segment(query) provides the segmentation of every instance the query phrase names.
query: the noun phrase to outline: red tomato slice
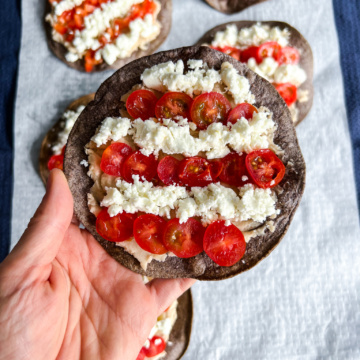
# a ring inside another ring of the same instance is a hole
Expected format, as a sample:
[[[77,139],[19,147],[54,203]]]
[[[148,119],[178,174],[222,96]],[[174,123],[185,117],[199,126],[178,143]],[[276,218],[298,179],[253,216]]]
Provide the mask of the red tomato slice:
[[[190,113],[190,109],[193,101],[191,97],[184,93],[178,92],[168,92],[163,95],[157,102],[155,108],[155,114],[157,118],[173,118],[177,116],[181,116],[182,117],[191,120]]]
[[[218,159],[216,160],[211,160],[210,163],[210,172],[211,170],[212,177],[214,180],[218,178],[221,173],[223,169],[223,164],[222,160]]]
[[[271,188],[275,186],[280,183],[283,178],[285,174],[285,167],[281,160],[278,158],[274,152],[268,149],[264,149],[262,150],[257,150],[250,153],[246,156],[246,162],[245,160],[246,167],[251,177],[256,184],[257,185],[262,188]]]
[[[50,171],[55,168],[57,168],[61,170],[63,170],[63,166],[64,156],[62,155],[53,155],[49,160],[47,166]]]
[[[142,348],[146,357],[153,357],[159,354],[165,350],[166,346],[164,339],[159,336],[155,336],[151,338],[153,339],[149,339],[150,344],[148,348],[144,346],[143,348]]]
[[[209,161],[201,157],[195,156],[197,157],[186,158],[181,161],[178,168],[178,174],[179,178],[184,185],[194,187],[192,186],[197,186],[202,187],[208,185],[214,181],[213,175],[211,171],[211,165]]]
[[[281,46],[276,42],[267,42],[262,44],[261,44],[258,49],[257,60],[258,63],[261,63],[264,58],[268,57],[272,57],[276,59],[276,58],[278,54],[281,50]]]
[[[124,161],[133,151],[129,145],[122,143],[113,143],[105,149],[102,155],[100,166],[101,170],[105,173],[114,176],[122,176],[121,171],[121,167]]]
[[[137,90],[131,93],[126,102],[126,107],[128,112],[134,119],[139,118],[146,120],[152,117],[155,117],[155,106],[157,102],[157,98],[152,91],[146,90],[140,89],[142,90]]]
[[[97,217],[96,222],[96,229],[97,233],[105,239],[109,241],[116,242],[121,242],[130,239],[133,235],[133,226],[136,215],[134,214],[129,214],[124,212],[113,217],[108,214],[107,208],[103,208]]]
[[[242,232],[234,225],[225,226],[225,221],[221,220],[222,221],[216,221],[210,224],[207,228],[204,237],[203,246],[204,244],[204,250],[209,257],[217,264],[221,266],[231,266],[238,262],[242,258],[245,253],[246,247],[246,243]]]
[[[240,61],[241,55],[241,50],[237,48],[228,46],[223,46],[225,47],[210,47],[213,48],[215,50],[219,51],[231,56],[237,60]]]
[[[244,50],[242,50],[240,59],[242,63],[243,62],[247,63],[250,58],[255,58],[257,62],[261,60],[259,59],[258,58],[258,46],[252,46]]]
[[[139,353],[136,359],[137,360],[143,360],[145,359],[144,346]]]
[[[227,123],[231,123],[234,124],[240,119],[243,117],[248,120],[251,120],[254,112],[258,112],[258,111],[253,105],[246,103],[241,103],[231,110],[227,119]]]
[[[145,214],[140,216],[135,220],[133,228],[134,236],[136,241],[140,247],[144,250],[149,252],[153,254],[165,254],[167,250],[162,242],[163,233],[166,225],[166,221],[162,218],[156,215],[150,214]]]
[[[250,176],[248,172],[245,164],[246,154],[240,155],[234,152],[229,154],[222,159],[223,169],[219,177],[221,181],[232,186],[239,187],[252,182]],[[242,180],[246,175],[247,179]]]
[[[283,64],[296,64],[300,61],[300,56],[298,50],[294,48],[290,47],[283,47],[277,54],[275,58],[275,59],[280,65]]]
[[[181,182],[178,175],[178,170],[180,162],[180,161],[175,158],[171,156],[165,156],[159,163],[157,167],[157,173],[160,180],[166,185],[177,185],[181,184]]]
[[[150,181],[156,176],[157,170],[157,162],[154,155],[147,156],[143,155],[140,151],[137,151],[126,158],[126,159],[123,163],[121,171],[123,178],[128,182],[133,183],[132,175],[139,175],[140,179],[145,178],[145,180]]]
[[[185,223],[180,224],[179,219],[175,218],[168,222],[165,228],[163,238],[163,243],[168,250],[172,252],[177,256],[181,258],[187,258],[192,257],[197,255],[203,251],[203,237],[205,230],[201,223],[193,218],[189,218]]]
[[[231,109],[231,106],[229,102],[222,94],[215,92],[211,92],[209,93],[205,93],[198,96],[194,100],[190,111],[192,120],[197,126],[200,130],[205,129],[211,124],[215,122],[223,122],[226,120]]]
[[[288,106],[290,106],[296,101],[297,97],[297,89],[295,85],[288,83],[283,83],[279,84],[273,84],[277,90]]]

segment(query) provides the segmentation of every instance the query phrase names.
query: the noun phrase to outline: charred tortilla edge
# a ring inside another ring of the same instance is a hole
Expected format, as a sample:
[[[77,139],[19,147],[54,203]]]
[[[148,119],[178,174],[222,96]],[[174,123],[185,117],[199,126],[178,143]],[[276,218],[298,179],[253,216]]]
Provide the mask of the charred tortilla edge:
[[[74,200],[75,213],[81,222],[99,242],[111,256],[128,268],[140,274],[155,278],[193,278],[201,280],[220,280],[234,276],[251,268],[268,255],[278,244],[285,234],[299,204],[305,185],[305,165],[298,142],[288,107],[273,86],[267,81],[256,74],[244,65],[227,55],[206,47],[187,47],[159,53],[139,59],[125,66],[110,77],[99,87],[94,100],[83,111],[70,134],[65,153],[64,168]],[[95,223],[95,216],[88,210],[87,197],[93,182],[87,175],[87,171],[79,162],[87,158],[84,148],[104,118],[108,116],[119,116],[119,110],[123,104],[120,99],[122,95],[129,91],[133,86],[140,83],[140,76],[145,69],[170,60],[175,61],[182,59],[186,63],[190,59],[200,59],[206,62],[211,68],[220,69],[222,63],[226,61],[232,64],[237,71],[249,80],[251,91],[256,100],[255,106],[266,105],[273,113],[273,118],[277,125],[274,141],[284,149],[284,154],[281,158],[286,167],[286,173],[281,185],[274,188],[278,195],[277,206],[282,211],[273,221],[275,229],[272,233],[268,230],[262,235],[257,236],[248,243],[245,255],[239,262],[230,267],[221,267],[214,263],[204,252],[192,258],[184,259],[169,256],[164,262],[152,261],[148,266],[146,272],[141,268],[139,262],[122,248],[101,238],[96,232]]]
[[[209,5],[218,11],[228,14],[232,14],[240,12],[248,7],[249,7],[263,2],[267,0],[205,0],[208,4]]]

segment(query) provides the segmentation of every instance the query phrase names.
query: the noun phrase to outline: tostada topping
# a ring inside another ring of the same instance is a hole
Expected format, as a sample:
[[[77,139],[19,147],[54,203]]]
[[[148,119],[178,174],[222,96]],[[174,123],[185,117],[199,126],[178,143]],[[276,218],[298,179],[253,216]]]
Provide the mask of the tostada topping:
[[[247,78],[240,75],[230,63],[224,62],[219,70],[211,69],[200,60],[188,60],[186,72],[183,61],[158,64],[145,70],[142,75],[143,86],[135,86],[122,100],[126,102],[126,111],[121,111],[121,117],[108,117],[102,122],[86,147],[90,166],[88,174],[94,182],[88,197],[89,210],[97,217],[96,230],[103,238],[116,243],[138,259],[144,270],[152,260],[164,261],[168,255],[183,258],[194,257],[204,250],[212,260],[221,266],[231,266],[240,260],[245,252],[247,240],[251,239],[251,221],[257,227],[262,224],[270,229],[268,219],[281,213],[276,207],[276,193],[271,189],[280,183],[285,173],[284,166],[277,155],[281,156],[282,151],[274,142],[275,123],[269,110],[263,107],[257,108],[253,105],[254,101]],[[241,231],[250,230],[246,237]]]
[[[296,101],[300,102],[307,101],[307,93],[298,89],[307,79],[306,72],[299,66],[300,54],[297,48],[289,46],[290,31],[286,28],[282,29],[276,26],[272,27],[261,23],[257,23],[249,27],[238,30],[235,24],[228,25],[224,31],[218,31],[215,35],[210,45],[214,49],[225,53],[232,56],[236,59],[247,64],[251,69],[272,83],[290,108],[294,121],[297,121],[297,110],[295,105]]]
[[[52,25],[52,36],[55,41],[64,45],[68,52],[65,59],[69,62],[74,62],[80,59],[84,59],[84,67],[87,72],[92,71],[95,66],[105,62],[110,66],[118,59],[126,58],[139,48],[143,49],[160,34],[161,25],[157,19],[161,6],[157,0],[85,0],[81,1],[75,0],[64,0],[58,1],[49,0],[52,10],[46,17],[46,21]]]

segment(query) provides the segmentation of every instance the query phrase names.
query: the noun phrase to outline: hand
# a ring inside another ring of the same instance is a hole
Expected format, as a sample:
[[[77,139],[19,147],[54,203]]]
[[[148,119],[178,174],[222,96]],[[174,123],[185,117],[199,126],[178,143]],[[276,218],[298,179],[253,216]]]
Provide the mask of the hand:
[[[73,212],[73,200],[64,175],[60,170],[55,169],[50,173],[46,195],[17,245],[0,266],[0,359],[34,359],[39,360],[64,359],[68,360],[81,359],[131,360],[136,358],[158,316],[178,297],[192,285],[195,280],[187,279],[156,279],[144,286],[141,276],[132,272],[111,258],[88,232],[71,223]]]

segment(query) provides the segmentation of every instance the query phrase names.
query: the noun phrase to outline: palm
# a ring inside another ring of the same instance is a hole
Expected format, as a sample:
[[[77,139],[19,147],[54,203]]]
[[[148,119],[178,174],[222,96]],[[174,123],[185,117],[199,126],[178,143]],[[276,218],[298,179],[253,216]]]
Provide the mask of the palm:
[[[11,253],[0,266],[0,359],[38,359],[84,359],[88,360],[135,359],[158,316],[164,310],[179,296],[192,285],[193,281],[189,279],[177,279],[171,280],[157,279],[144,286],[141,276],[123,267],[110,257],[87,231],[81,230],[71,222],[73,205],[72,198],[65,179],[61,171],[56,170],[51,172],[48,185],[48,191],[24,235]]]

